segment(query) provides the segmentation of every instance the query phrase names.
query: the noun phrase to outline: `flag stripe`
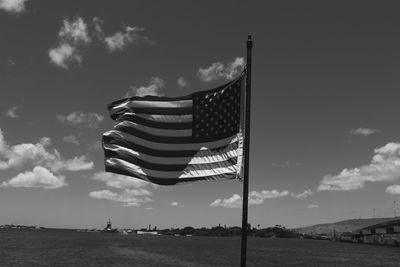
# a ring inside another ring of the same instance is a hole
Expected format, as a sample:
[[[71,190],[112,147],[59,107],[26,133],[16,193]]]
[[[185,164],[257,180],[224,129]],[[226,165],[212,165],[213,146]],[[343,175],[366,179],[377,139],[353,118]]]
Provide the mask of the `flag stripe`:
[[[146,161],[131,155],[122,151],[115,152],[117,151],[109,150],[105,149],[105,156],[108,158],[115,158],[126,161],[130,163],[149,170],[164,171],[172,172],[170,171],[179,172],[186,171],[201,170],[205,170],[217,168],[227,167],[233,164],[237,164],[237,157],[233,158],[228,158],[227,160],[218,162],[197,164],[191,164],[187,162],[183,164],[159,164],[151,162]]]
[[[124,146],[113,144],[104,144],[103,146],[105,150],[111,150],[118,154],[127,154],[131,157],[134,157],[142,159],[148,162],[151,162],[159,164],[198,164],[219,162],[228,160],[229,158],[233,158],[238,157],[238,143],[232,143],[224,148],[217,150],[201,150],[195,153],[193,157],[159,157],[146,154]]]
[[[160,115],[191,115],[192,113],[192,107],[188,108],[158,108],[154,107],[156,108],[144,108],[124,109],[116,109],[110,110],[111,114],[111,117],[115,120],[116,120],[122,115],[126,112],[133,112],[136,114]]]
[[[178,144],[174,144],[160,143],[149,141],[142,138],[138,137],[116,130],[110,130],[103,135],[114,137],[119,137],[128,141],[136,144],[140,144],[145,147],[152,149],[159,150],[181,151],[188,150],[195,150],[195,151],[203,149],[211,149],[220,148],[234,142],[238,141],[237,135],[215,141],[210,142],[198,143]]]
[[[111,108],[114,109],[118,109],[125,108],[123,109],[142,108],[155,108],[153,107],[162,108],[185,108],[192,107],[193,102],[191,99],[187,100],[173,101],[151,101],[140,99],[142,100],[139,100],[124,102],[120,104],[113,107]]]
[[[135,123],[154,128],[163,129],[179,130],[182,129],[192,129],[192,115],[184,115],[176,118],[180,116],[167,116],[170,118],[164,118],[158,114],[157,117],[146,115],[139,115],[132,113],[125,113],[117,119],[120,121],[127,121]]]
[[[139,108],[129,109],[133,111],[137,114],[144,114],[163,115],[183,115],[192,114],[192,107],[186,108],[171,108],[167,107],[163,108],[154,107],[152,108]]]
[[[178,178],[180,179],[185,178],[204,176],[210,176],[222,174],[232,173],[236,174],[237,170],[236,164],[227,166],[220,167],[216,167],[211,169],[205,169],[201,170],[193,168],[189,166],[183,171],[159,171],[143,168],[135,164],[120,159],[114,158],[106,158],[106,165],[117,166],[128,169],[135,174],[153,177],[157,177],[161,179]]]
[[[144,119],[145,119],[157,122],[168,123],[188,123],[188,122],[192,123],[192,115],[160,115],[140,114],[135,114],[138,116]]]
[[[110,110],[110,115],[113,120],[119,120],[119,119],[123,114],[128,112],[133,113],[139,115],[148,115],[146,116],[140,116],[149,119],[158,120],[156,119],[165,116],[171,116],[169,119],[170,122],[175,122],[180,121],[182,120],[187,122],[192,120],[192,108],[174,109],[176,108],[164,108],[170,110],[167,112],[162,112],[163,107],[159,109],[145,108],[146,109],[141,108],[139,109],[132,109],[124,110],[126,109],[116,110]],[[181,116],[185,116],[187,117],[178,118]]]
[[[164,179],[166,178],[153,177],[145,175],[141,175],[132,171],[129,169],[125,169],[123,165],[122,166],[115,164],[109,166],[106,162],[105,171],[123,175],[135,177],[141,179],[160,185],[173,185],[185,183],[189,182],[204,181],[218,181],[234,179],[237,177],[237,173],[230,173],[208,176],[204,176],[184,178],[174,178]]]
[[[175,101],[188,100],[192,100],[192,95],[188,95],[179,97],[173,97],[153,96],[149,95],[143,97],[139,96],[135,96],[118,100],[113,102],[108,105],[108,109],[111,109],[124,104],[125,103],[140,101],[149,101],[156,102]]]
[[[193,143],[193,139],[192,136],[165,136],[155,135],[130,127],[125,124],[122,123],[115,126],[114,129],[121,132],[137,137],[141,138],[145,140],[159,143],[176,144],[186,144]]]
[[[143,136],[145,132],[146,133],[152,135],[158,136],[175,137],[191,137],[192,135],[192,130],[190,129],[173,129],[175,130],[167,129],[161,129],[145,126],[145,125],[132,122],[128,121],[123,121],[119,123],[113,128],[129,133],[131,133],[129,131],[125,131],[122,129],[126,128],[131,129],[135,129],[143,132]]]
[[[197,149],[189,150],[167,150],[155,149],[149,148],[144,146],[139,143],[133,142],[124,138],[124,137],[118,134],[108,131],[103,136],[103,144],[113,144],[131,148],[131,149],[140,152],[138,153],[143,153],[154,156],[171,158],[178,157],[192,157],[198,153],[204,151],[217,151],[226,147],[226,144],[223,144],[219,147],[214,147],[213,150],[202,149],[202,150]],[[239,142],[231,142],[230,146],[237,148]]]

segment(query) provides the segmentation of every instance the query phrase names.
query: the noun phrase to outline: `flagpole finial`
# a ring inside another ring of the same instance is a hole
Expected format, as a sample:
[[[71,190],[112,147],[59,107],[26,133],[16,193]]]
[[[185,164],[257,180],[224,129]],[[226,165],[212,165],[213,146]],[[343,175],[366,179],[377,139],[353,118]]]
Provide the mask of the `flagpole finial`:
[[[252,36],[250,35],[248,35],[247,44],[247,48],[252,48],[253,46]]]

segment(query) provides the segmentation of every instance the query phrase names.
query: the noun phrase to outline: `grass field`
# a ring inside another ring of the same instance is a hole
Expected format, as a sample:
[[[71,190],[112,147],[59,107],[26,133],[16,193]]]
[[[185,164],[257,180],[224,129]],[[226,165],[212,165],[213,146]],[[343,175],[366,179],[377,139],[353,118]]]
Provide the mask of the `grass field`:
[[[240,238],[220,237],[186,237],[164,236],[146,236],[97,233],[88,233],[63,230],[2,230],[0,232],[0,266],[119,266],[150,267],[156,266],[185,267],[226,267],[239,266],[240,256]],[[400,266],[400,248],[358,244],[323,241],[292,239],[275,239],[249,238],[248,243],[248,267],[282,266]]]

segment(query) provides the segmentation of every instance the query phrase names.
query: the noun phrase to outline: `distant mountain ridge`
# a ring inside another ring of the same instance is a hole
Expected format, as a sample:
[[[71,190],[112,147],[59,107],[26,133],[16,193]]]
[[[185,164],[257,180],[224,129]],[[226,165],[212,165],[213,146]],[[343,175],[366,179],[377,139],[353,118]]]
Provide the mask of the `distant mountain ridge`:
[[[333,223],[320,224],[304,227],[293,229],[301,233],[310,234],[330,234],[334,232],[339,233],[348,232],[352,232],[358,229],[377,224],[393,220],[400,219],[400,217],[391,217],[387,218],[379,218],[357,219],[353,219],[341,221]]]

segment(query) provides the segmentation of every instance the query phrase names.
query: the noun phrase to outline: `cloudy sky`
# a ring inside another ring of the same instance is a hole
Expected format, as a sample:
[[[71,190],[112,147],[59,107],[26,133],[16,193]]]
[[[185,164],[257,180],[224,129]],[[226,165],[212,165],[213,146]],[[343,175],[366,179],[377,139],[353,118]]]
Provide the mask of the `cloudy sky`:
[[[133,178],[104,173],[103,154],[100,144],[101,134],[114,126],[106,111],[107,104],[124,96],[151,94],[171,96],[183,95],[217,86],[235,77],[243,68],[247,35],[252,34],[254,39],[253,64],[252,133],[249,222],[264,227],[279,224],[294,227],[353,218],[373,217],[373,208],[378,217],[393,216],[393,201],[397,201],[400,214],[400,88],[400,42],[398,9],[394,2],[332,1],[323,4],[319,1],[235,1],[100,1],[0,0],[0,224],[8,223],[38,225],[50,227],[102,227],[109,216],[117,227],[145,227],[150,224],[160,227],[231,225],[241,225],[241,183],[236,181],[205,183],[168,187],[154,186]]]

